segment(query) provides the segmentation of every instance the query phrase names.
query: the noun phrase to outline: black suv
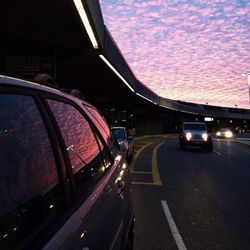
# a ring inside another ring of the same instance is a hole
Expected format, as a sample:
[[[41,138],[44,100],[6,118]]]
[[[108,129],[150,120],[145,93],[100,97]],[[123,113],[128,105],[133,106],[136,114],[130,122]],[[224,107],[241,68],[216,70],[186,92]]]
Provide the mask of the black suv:
[[[1,192],[0,201],[0,249],[128,249],[133,247],[133,226],[134,216],[127,162],[119,150],[107,124],[96,108],[81,99],[54,88],[47,87],[42,85],[0,75],[0,188]]]

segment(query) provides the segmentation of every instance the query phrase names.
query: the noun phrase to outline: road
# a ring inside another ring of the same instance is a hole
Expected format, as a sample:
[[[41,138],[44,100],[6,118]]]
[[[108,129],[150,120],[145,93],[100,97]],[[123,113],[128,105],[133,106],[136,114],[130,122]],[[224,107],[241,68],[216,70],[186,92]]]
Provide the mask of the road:
[[[192,249],[250,249],[250,145],[244,144],[230,140],[214,140],[214,152],[208,153],[199,149],[191,149],[183,152],[179,150],[177,137],[172,134],[152,137],[143,137],[135,140],[136,152],[133,160],[130,164],[132,187],[136,218],[135,229],[135,250],[178,249],[183,250]]]

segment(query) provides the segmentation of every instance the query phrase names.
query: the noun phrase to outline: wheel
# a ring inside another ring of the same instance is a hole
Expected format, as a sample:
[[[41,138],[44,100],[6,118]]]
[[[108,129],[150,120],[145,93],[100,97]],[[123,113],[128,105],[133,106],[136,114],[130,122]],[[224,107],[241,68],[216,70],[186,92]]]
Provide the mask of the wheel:
[[[130,160],[129,153],[127,150],[126,156],[126,160],[129,161]]]
[[[213,152],[213,144],[211,143],[207,145],[207,152]]]
[[[134,248],[134,219],[133,219],[132,223],[131,223],[127,239],[126,240],[125,250],[133,250]]]
[[[185,145],[182,143],[180,143],[180,147],[181,151],[185,151],[186,149]]]

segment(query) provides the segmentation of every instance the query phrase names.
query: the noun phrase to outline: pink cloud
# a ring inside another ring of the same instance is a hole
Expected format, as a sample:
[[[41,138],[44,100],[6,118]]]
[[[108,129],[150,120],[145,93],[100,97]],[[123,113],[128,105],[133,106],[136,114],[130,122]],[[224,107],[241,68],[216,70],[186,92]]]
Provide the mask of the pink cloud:
[[[182,5],[180,1],[161,0],[143,1],[131,1],[119,0],[114,5],[105,0],[100,0],[105,22],[137,78],[161,96],[173,99],[202,103],[208,103],[221,106],[235,106],[249,108],[247,78],[242,76],[243,72],[250,70],[250,26],[245,24],[249,18],[248,6],[240,9],[233,0],[230,6],[227,1],[218,0],[204,1],[204,6],[194,5],[187,1]]]

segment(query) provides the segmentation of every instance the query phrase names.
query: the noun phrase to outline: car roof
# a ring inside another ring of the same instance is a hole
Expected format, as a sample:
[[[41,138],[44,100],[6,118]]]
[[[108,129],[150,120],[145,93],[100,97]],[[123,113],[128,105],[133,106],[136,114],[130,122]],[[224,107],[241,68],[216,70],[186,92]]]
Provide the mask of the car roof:
[[[111,129],[126,129],[126,127],[111,127]]]
[[[206,123],[202,122],[183,122],[183,124],[205,124],[206,126]]]
[[[59,89],[47,86],[37,83],[21,79],[7,76],[1,75],[0,76],[0,86],[2,85],[15,86],[22,87],[30,89],[32,89],[40,91],[44,91],[50,93],[51,93],[65,97],[74,101],[79,104],[84,104],[90,106],[94,108],[92,105],[82,99],[79,98],[63,91]]]

